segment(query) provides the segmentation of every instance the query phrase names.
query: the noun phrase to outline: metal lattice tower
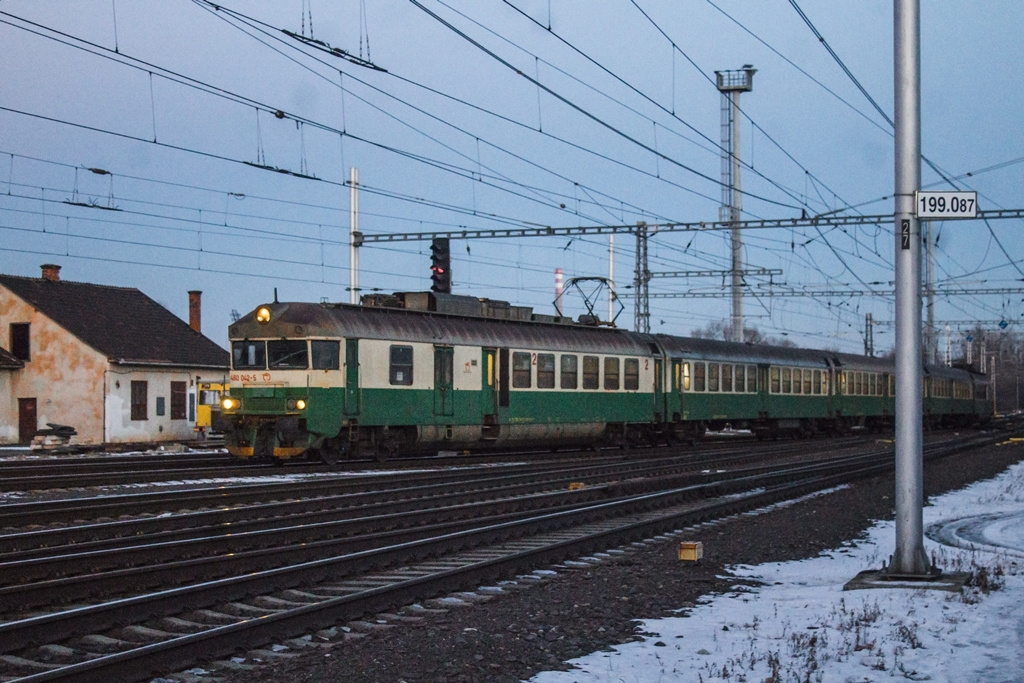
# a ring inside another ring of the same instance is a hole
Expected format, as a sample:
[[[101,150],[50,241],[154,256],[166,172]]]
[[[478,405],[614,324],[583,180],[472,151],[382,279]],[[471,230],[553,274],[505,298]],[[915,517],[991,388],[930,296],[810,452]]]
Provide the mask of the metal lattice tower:
[[[650,333],[649,284],[651,276],[648,266],[648,227],[646,223],[640,221],[635,228],[636,244],[636,255],[634,281],[634,288],[636,295],[634,331],[642,333]]]
[[[720,222],[739,223],[741,215],[740,150],[740,93],[752,91],[753,74],[757,71],[750,65],[744,65],[741,70],[716,71],[716,85],[721,94],[722,204],[720,208]],[[739,227],[733,227],[731,236],[732,307],[733,340],[743,342],[742,288],[743,284],[742,267],[742,236]]]

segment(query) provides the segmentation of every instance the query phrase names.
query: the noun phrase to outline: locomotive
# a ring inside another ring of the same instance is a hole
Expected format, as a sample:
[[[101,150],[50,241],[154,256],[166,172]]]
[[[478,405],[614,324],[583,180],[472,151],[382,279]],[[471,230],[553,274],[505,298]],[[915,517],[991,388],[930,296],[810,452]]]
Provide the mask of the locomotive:
[[[848,432],[851,428],[886,429],[894,425],[896,387],[892,360],[819,350],[778,347],[634,332],[601,325],[584,315],[580,320],[532,313],[532,309],[488,299],[430,292],[364,296],[361,305],[277,301],[260,306],[228,327],[232,361],[229,392],[221,404],[227,449],[236,457],[284,460],[301,456],[327,462],[368,452],[383,460],[397,453],[536,445],[594,447],[694,440],[709,430],[748,429],[759,438]],[[988,378],[965,369],[926,365],[924,369],[924,418],[926,426],[966,426],[987,422],[993,411]]]

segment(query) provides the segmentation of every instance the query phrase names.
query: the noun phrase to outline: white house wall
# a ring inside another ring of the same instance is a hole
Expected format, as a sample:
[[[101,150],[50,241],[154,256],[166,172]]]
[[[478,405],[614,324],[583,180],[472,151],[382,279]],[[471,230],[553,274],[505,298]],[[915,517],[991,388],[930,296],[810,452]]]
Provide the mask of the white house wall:
[[[107,442],[119,443],[191,440],[197,438],[195,416],[196,372],[185,369],[157,369],[134,366],[112,365],[107,373],[106,418]],[[145,381],[147,386],[146,420],[131,420],[131,381]],[[171,419],[171,381],[185,382],[186,388],[186,408],[185,419]],[[157,415],[158,398],[163,398],[163,415]],[[217,381],[223,376],[218,374]],[[212,381],[210,377],[204,381]]]

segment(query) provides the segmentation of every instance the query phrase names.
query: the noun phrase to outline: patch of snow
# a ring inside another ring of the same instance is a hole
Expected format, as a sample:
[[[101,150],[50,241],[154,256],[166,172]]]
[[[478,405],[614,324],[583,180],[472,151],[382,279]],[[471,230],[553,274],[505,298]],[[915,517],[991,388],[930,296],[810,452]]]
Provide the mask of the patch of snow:
[[[539,673],[530,683],[609,683],[623,681],[699,681],[706,683],[781,681],[840,682],[903,680],[946,682],[1024,683],[1024,561],[1024,466],[1022,462],[995,478],[933,499],[924,510],[925,526],[932,531],[953,520],[981,519],[971,532],[986,541],[970,547],[952,547],[925,537],[925,549],[946,571],[971,571],[997,588],[989,593],[969,586],[961,594],[913,587],[844,591],[844,584],[864,569],[878,569],[894,548],[895,526],[890,520],[873,526],[866,538],[807,561],[731,567],[734,576],[761,584],[710,598],[676,617],[638,622],[645,639],[572,660],[573,671]]]

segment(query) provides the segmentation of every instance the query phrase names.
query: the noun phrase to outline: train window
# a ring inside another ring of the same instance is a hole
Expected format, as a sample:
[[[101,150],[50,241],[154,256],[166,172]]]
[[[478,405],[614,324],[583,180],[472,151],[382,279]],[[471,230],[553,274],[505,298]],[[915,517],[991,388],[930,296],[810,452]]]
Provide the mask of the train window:
[[[266,369],[266,345],[264,341],[247,341],[236,341],[232,343],[232,367],[235,369]]]
[[[747,365],[747,393],[757,393],[758,390],[757,385],[757,365]]]
[[[830,371],[823,371],[821,379],[821,393],[825,395],[829,395],[830,393],[829,382],[830,384]]]
[[[512,384],[513,388],[531,388],[531,354],[524,352],[514,352],[512,366],[513,374],[513,380]]]
[[[706,391],[706,363],[702,362],[695,362],[693,370],[694,374],[693,381],[693,390],[696,392],[702,392]]]
[[[389,376],[391,385],[400,385],[409,386],[413,384],[413,350],[412,346],[396,345],[390,346],[390,363]]]
[[[803,392],[806,396],[812,394],[812,378],[813,374],[811,370],[805,369],[803,372]]]
[[[306,339],[300,340],[276,340],[267,342],[267,353],[269,368],[274,369],[307,369],[309,364],[307,343]]]
[[[628,390],[639,390],[639,363],[638,359],[633,358],[629,358],[624,361],[623,389]]]
[[[537,354],[537,388],[555,388],[555,358],[554,354]]]
[[[588,390],[599,389],[599,381],[600,359],[596,356],[583,356],[583,389]]]
[[[715,392],[719,391],[719,381],[720,377],[719,373],[720,367],[718,363],[708,363],[707,383],[709,392]]]
[[[781,392],[780,375],[780,368],[776,367],[770,367],[770,393],[777,394]]]
[[[793,394],[802,394],[802,371],[799,369],[793,369]]]
[[[566,354],[561,356],[560,362],[561,364],[561,370],[560,387],[563,389],[570,389],[575,390],[578,386],[578,357],[574,355],[570,355]]]
[[[329,340],[311,340],[311,347],[312,365],[313,369],[332,370],[336,370],[340,368],[340,342]]]
[[[687,392],[691,390],[690,362],[684,362],[682,367],[683,377],[682,386],[682,390]]]
[[[745,365],[736,365],[734,371],[735,391],[741,393],[745,391]]]
[[[606,357],[604,363],[604,371],[605,375],[604,382],[604,390],[619,390],[619,379],[620,363],[618,358]]]
[[[733,366],[730,364],[722,364],[721,369],[721,391],[731,393],[733,390]]]
[[[837,373],[837,377],[838,385],[836,393],[845,395],[847,392],[846,381],[847,373],[845,371]]]
[[[896,395],[896,391],[895,378],[892,374],[889,377],[888,385],[889,391],[889,395],[893,397]]]
[[[865,373],[859,371],[856,375],[856,392],[858,395],[862,395],[866,394],[865,381]]]
[[[215,406],[220,404],[221,398],[221,391],[217,390],[201,390],[199,393],[199,404],[206,406]]]
[[[875,395],[876,387],[876,375],[873,373],[868,373],[868,380],[867,393],[870,395]]]
[[[812,374],[812,390],[813,394],[818,395],[822,394],[821,377],[821,370],[814,370]]]
[[[782,394],[788,394],[792,393],[792,368],[782,368]]]

